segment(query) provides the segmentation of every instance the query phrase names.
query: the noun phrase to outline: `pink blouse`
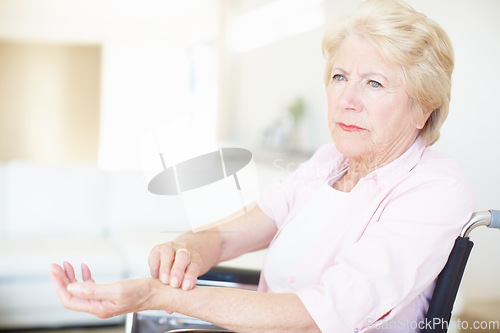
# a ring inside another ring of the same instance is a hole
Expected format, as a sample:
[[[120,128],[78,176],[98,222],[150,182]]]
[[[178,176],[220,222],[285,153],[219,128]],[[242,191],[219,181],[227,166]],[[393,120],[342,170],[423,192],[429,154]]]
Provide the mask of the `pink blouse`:
[[[340,210],[312,245],[304,249],[282,291],[296,293],[322,332],[397,332],[417,332],[419,323],[425,315],[436,277],[444,266],[456,238],[474,210],[474,201],[471,188],[455,161],[433,151],[418,140],[401,156],[391,163],[374,171],[359,181]],[[273,185],[262,193],[258,206],[277,223],[278,231],[269,248],[269,257],[273,254],[275,242],[281,231],[302,209],[311,197],[335,175],[347,167],[347,158],[340,154],[331,143],[319,149],[310,160],[305,163],[282,183]],[[279,265],[265,265],[261,277],[259,291],[271,292],[265,278],[279,273]],[[301,247],[301,239],[297,239],[295,245]]]

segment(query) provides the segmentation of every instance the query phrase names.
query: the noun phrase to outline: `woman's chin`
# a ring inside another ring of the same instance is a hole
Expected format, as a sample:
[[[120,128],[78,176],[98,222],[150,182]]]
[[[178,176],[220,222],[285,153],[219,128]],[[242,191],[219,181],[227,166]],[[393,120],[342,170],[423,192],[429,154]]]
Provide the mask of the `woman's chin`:
[[[347,138],[343,137],[333,136],[333,141],[338,151],[344,155],[348,157],[355,157],[362,156],[367,150],[367,143],[366,139],[358,138]]]

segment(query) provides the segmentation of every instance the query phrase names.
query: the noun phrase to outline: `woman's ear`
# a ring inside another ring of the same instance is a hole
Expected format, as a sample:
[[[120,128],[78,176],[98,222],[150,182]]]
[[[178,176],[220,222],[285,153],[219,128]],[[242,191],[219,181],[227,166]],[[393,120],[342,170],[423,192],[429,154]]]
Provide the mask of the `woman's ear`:
[[[416,124],[417,129],[422,130],[424,127],[427,121],[431,115],[435,110],[436,109],[430,109],[430,108],[426,110],[421,110],[423,111],[419,120],[418,118]]]

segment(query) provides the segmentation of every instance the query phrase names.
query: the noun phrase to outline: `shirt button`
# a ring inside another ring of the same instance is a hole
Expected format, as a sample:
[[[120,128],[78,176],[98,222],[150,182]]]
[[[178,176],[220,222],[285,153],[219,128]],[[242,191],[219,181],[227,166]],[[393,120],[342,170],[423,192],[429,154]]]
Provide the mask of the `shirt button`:
[[[289,279],[289,284],[294,284],[295,282],[295,277],[293,276],[292,275]]]

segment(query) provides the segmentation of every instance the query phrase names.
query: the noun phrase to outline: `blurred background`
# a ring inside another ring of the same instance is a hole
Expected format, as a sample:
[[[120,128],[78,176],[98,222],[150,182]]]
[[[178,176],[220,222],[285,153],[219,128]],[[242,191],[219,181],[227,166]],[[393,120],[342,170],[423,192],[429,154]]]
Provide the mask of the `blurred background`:
[[[330,141],[326,120],[326,103],[322,76],[324,61],[321,51],[321,39],[326,24],[356,8],[360,1],[326,0],[39,0],[0,0],[0,176],[0,251],[0,265],[4,270],[15,271],[16,266],[7,266],[16,244],[11,239],[22,239],[27,233],[33,236],[45,226],[19,219],[16,211],[30,211],[35,220],[38,212],[27,202],[13,205],[11,177],[17,164],[33,165],[54,170],[71,165],[95,165],[97,169],[110,173],[141,173],[141,140],[155,127],[195,112],[204,113],[215,125],[217,140],[221,146],[245,147],[253,152],[261,186],[287,174],[321,145]],[[456,57],[450,113],[435,148],[456,158],[467,175],[476,194],[478,210],[500,209],[500,139],[497,134],[500,123],[500,62],[500,2],[496,0],[408,0],[407,2],[441,24],[451,37]],[[500,253],[499,232],[479,229],[471,236],[476,243],[463,283],[460,297],[464,311],[475,318],[500,320],[500,264],[494,253]],[[153,216],[147,205],[134,211],[140,220],[141,212],[157,222],[165,216]],[[51,186],[45,186],[34,200],[50,195]],[[100,202],[99,212],[104,211],[112,199]],[[10,282],[14,277],[0,275],[0,284]],[[110,230],[100,226],[99,235],[109,236]],[[122,195],[130,189],[122,185],[119,191]],[[147,184],[133,183],[138,188]]]

